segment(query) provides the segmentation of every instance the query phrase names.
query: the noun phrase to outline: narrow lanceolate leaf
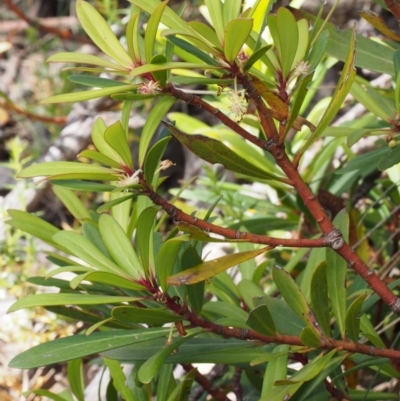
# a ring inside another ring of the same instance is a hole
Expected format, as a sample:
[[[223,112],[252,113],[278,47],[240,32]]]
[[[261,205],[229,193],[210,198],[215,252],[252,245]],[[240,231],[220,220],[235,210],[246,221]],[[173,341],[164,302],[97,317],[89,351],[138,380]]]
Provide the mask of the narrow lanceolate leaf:
[[[240,156],[237,153],[222,142],[213,138],[204,135],[194,134],[187,134],[179,130],[171,124],[164,121],[162,122],[177,139],[199,157],[213,164],[218,163],[224,165],[226,169],[239,173],[259,178],[268,179],[281,180],[280,178],[263,170],[254,164]],[[243,140],[243,146],[247,145]],[[229,135],[224,135],[226,139]]]
[[[89,212],[85,206],[82,202],[74,192],[68,189],[60,187],[53,187],[53,190],[56,195],[62,202],[75,218],[79,220],[86,219],[91,219]]]
[[[355,33],[353,29],[353,32],[349,46],[348,55],[339,80],[331,99],[331,100],[320,121],[317,127],[299,153],[302,153],[309,148],[314,141],[318,138],[329,125],[336,116],[342,105],[345,98],[349,92],[356,76],[355,61]]]
[[[209,12],[210,17],[212,21],[212,24],[215,30],[219,40],[222,45],[224,38],[224,19],[222,11],[222,5],[221,0],[205,0],[205,3]]]
[[[109,61],[103,58],[87,54],[78,53],[70,52],[62,52],[53,55],[47,59],[47,62],[71,63],[86,64],[94,65],[102,67],[106,67],[113,70],[117,70],[122,67],[117,64]]]
[[[234,19],[228,23],[225,29],[224,38],[224,51],[225,57],[228,62],[233,62],[241,50],[243,45],[247,39],[251,32],[253,24],[253,19]]]
[[[389,38],[395,41],[400,42],[400,37],[396,32],[389,28],[384,20],[375,13],[369,10],[364,10],[366,11],[362,11],[358,14],[372,25],[380,32]]]
[[[104,138],[107,143],[116,151],[123,161],[125,165],[131,169],[133,168],[133,164],[131,151],[127,139],[127,134],[124,130],[120,121],[113,124],[106,129],[104,133]]]
[[[167,5],[169,0],[166,0],[160,4],[156,8],[149,18],[146,30],[145,37],[145,59],[148,63],[152,59],[153,55],[154,46],[156,41],[156,36],[159,24],[164,10]]]
[[[141,64],[141,59],[139,42],[138,37],[139,39],[138,26],[139,26],[140,14],[134,14],[131,18],[127,25],[126,30],[126,37],[128,49],[128,52],[135,65]]]
[[[361,310],[365,299],[368,294],[362,294],[354,300],[347,310],[345,321],[346,331],[347,335],[353,342],[357,342],[358,340],[360,328],[360,324]]]
[[[178,347],[190,339],[198,335],[203,331],[200,330],[195,331],[195,332],[177,340],[172,343],[156,353],[141,366],[138,372],[138,378],[140,382],[145,383],[149,383],[154,377],[161,367],[167,357]]]
[[[260,305],[252,310],[249,315],[248,319],[246,320],[246,324],[251,328],[256,331],[262,334],[269,336],[275,336],[276,332],[275,324],[271,315],[266,305]]]
[[[141,308],[130,306],[121,306],[113,308],[112,313],[112,317],[117,320],[125,322],[136,323],[143,323],[153,325],[161,325],[182,320],[182,316],[175,315],[168,311],[169,310],[159,308],[155,309],[151,309]]]
[[[86,305],[111,304],[125,302],[132,302],[143,299],[140,297],[113,296],[86,294],[75,293],[77,294],[52,293],[50,294],[40,294],[30,295],[17,301],[8,309],[7,314],[21,309],[42,306],[69,305]]]
[[[77,16],[84,30],[98,47],[106,54],[117,62],[122,66],[128,69],[132,68],[133,62],[120,43],[108,24],[96,9],[86,1],[79,0],[76,5]]]
[[[328,248],[326,251],[327,267],[328,291],[333,313],[336,319],[337,324],[342,337],[345,338],[345,326],[347,290],[346,288],[347,266],[347,262],[332,249]],[[348,241],[349,220],[349,216],[344,208],[335,218],[333,222],[336,228],[340,230],[344,239]]]
[[[143,269],[146,275],[148,274],[150,265],[151,265],[152,255],[151,255],[153,243],[154,223],[155,218],[158,210],[153,207],[149,207],[143,211],[140,215],[138,220],[137,235],[137,246],[140,254],[140,258],[142,263]]]
[[[45,99],[40,102],[42,104],[63,103],[84,101],[107,96],[119,93],[127,92],[136,89],[137,85],[120,85],[109,88],[106,88],[93,90],[89,90],[81,92],[75,92],[58,95],[52,96]]]
[[[140,275],[143,275],[143,269],[141,265],[131,242],[122,228],[114,218],[107,214],[101,214],[99,221],[99,228],[101,236],[106,247],[116,264],[132,277],[136,278]]]
[[[82,358],[72,360],[68,362],[67,371],[68,382],[71,390],[78,400],[79,401],[84,401],[84,384],[82,362]]]
[[[109,285],[115,287],[119,288],[123,288],[140,291],[146,290],[145,287],[133,281],[115,274],[96,271],[89,271],[89,272],[79,275],[73,278],[70,282],[71,288],[75,289],[80,285],[82,281],[87,281],[96,282]],[[78,270],[76,267],[74,270]],[[73,269],[68,269],[71,271]]]
[[[290,384],[284,385],[278,385],[286,383],[283,381],[276,386],[274,388],[268,395],[268,397],[261,397],[260,401],[277,401],[288,400],[297,392],[304,382],[310,381],[320,373],[326,366],[332,358],[336,351],[337,350],[333,350],[324,356],[322,353],[297,372],[292,376],[290,378]]]
[[[40,239],[48,243],[54,244],[53,235],[60,231],[58,228],[43,220],[38,217],[31,214],[27,212],[19,210],[15,210],[9,209],[8,213],[12,220],[8,220],[5,222],[15,228],[19,229]]]
[[[173,285],[181,286],[182,285],[188,285],[207,280],[228,269],[229,268],[248,260],[252,259],[262,253],[270,249],[269,246],[261,249],[228,255],[209,261],[200,264],[194,267],[167,278],[167,283]]]
[[[112,179],[116,179],[116,176],[121,173],[117,171],[106,168],[93,165],[75,162],[47,162],[45,163],[35,164],[28,167],[19,172],[17,176],[18,178],[47,177],[57,176],[58,179],[62,179],[62,176],[72,174],[89,175],[87,176],[96,175],[109,175]]]
[[[330,332],[330,311],[328,294],[327,273],[327,266],[326,261],[324,261],[318,265],[313,274],[311,282],[311,290],[310,288],[311,301],[315,316],[325,335],[329,336]]]
[[[141,135],[139,146],[139,166],[142,167],[152,138],[155,132],[159,125],[160,121],[169,110],[172,106],[175,103],[176,99],[172,97],[165,97],[155,104],[151,111],[143,128]]]
[[[14,368],[25,369],[35,368],[66,361],[121,347],[155,338],[166,336],[171,328],[146,328],[142,330],[115,330],[106,332],[94,333],[90,336],[82,335],[76,335],[59,339],[41,344],[26,351],[18,355],[11,361],[9,366]]]
[[[167,292],[168,288],[168,284],[166,281],[167,277],[172,273],[174,266],[177,261],[178,255],[181,245],[189,240],[189,235],[183,235],[181,236],[170,239],[163,243],[159,250],[157,257],[157,265],[156,274],[160,285],[164,292]]]
[[[293,311],[314,331],[319,335],[319,329],[317,329],[315,325],[316,321],[312,311],[308,304],[306,299],[304,295],[298,286],[289,273],[285,270],[281,268],[275,267],[273,270],[273,280],[281,294],[284,299]]]
[[[61,244],[73,255],[78,257],[90,265],[101,271],[119,274],[126,277],[126,273],[120,267],[110,260],[94,245],[86,238],[73,231],[62,231],[54,235],[53,239],[56,243]]]
[[[121,396],[124,401],[135,401],[133,393],[126,383],[127,379],[119,361],[106,358],[103,358],[104,364],[108,367],[110,374],[112,378],[112,384],[115,389]]]
[[[80,157],[87,158],[98,162],[104,165],[119,169],[121,169],[121,164],[117,162],[103,154],[97,151],[88,149],[83,151],[77,156]]]

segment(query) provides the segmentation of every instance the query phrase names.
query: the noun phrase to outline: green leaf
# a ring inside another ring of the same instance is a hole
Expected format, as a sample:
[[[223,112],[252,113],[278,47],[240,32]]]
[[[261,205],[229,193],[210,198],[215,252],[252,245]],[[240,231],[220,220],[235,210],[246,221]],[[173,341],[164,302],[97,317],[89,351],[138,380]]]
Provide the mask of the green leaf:
[[[107,358],[103,358],[104,364],[109,368],[110,374],[112,378],[112,383],[115,389],[119,392],[121,396],[124,401],[135,401],[132,393],[128,386],[125,384],[126,378],[119,361],[112,360]]]
[[[290,349],[288,345],[279,345],[274,348],[271,356],[275,356],[268,364],[264,374],[264,379],[263,383],[261,396],[267,398],[270,394],[272,392],[275,381],[280,380],[286,379],[287,375],[288,354]]]
[[[249,71],[252,66],[262,57],[265,56],[266,52],[271,48],[271,45],[266,45],[255,51],[253,53],[249,58],[243,67],[244,72]]]
[[[96,209],[97,214],[98,213],[101,213],[105,211],[106,210],[113,208],[115,206],[120,204],[133,198],[134,194],[130,194],[125,196],[114,199],[105,203],[101,206]],[[119,188],[122,189],[123,189],[123,187]]]
[[[347,262],[331,248],[326,249],[327,271],[328,291],[333,313],[336,319],[337,324],[342,337],[345,338],[345,327],[346,305],[346,301],[347,297],[346,294]],[[333,222],[336,228],[340,230],[345,241],[348,241],[349,231],[349,216],[344,208],[335,218]]]
[[[142,167],[152,138],[161,121],[161,120],[171,107],[175,103],[176,99],[172,97],[164,97],[155,105],[153,107],[142,130],[141,137],[139,145],[139,166]]]
[[[189,240],[189,236],[185,235],[184,235],[170,239],[163,243],[158,252],[157,259],[157,267],[156,271],[158,282],[165,293],[168,289],[168,285],[166,281],[167,277],[170,276],[177,261],[180,248],[183,243]]]
[[[168,136],[158,141],[149,151],[146,156],[143,169],[144,173],[145,180],[150,183],[155,184],[154,177],[159,166],[161,159],[170,140],[172,136]]]
[[[24,211],[18,210],[9,209],[8,213],[11,219],[6,221],[6,223],[17,229],[19,229],[40,239],[48,243],[56,245],[53,240],[53,235],[60,231],[59,229],[36,216]]]
[[[117,153],[123,161],[125,166],[129,167],[129,169],[133,170],[133,164],[131,152],[127,139],[127,134],[124,130],[120,121],[118,121],[106,129],[104,133],[104,139]]]
[[[103,58],[96,56],[82,53],[68,52],[62,52],[53,55],[47,59],[47,62],[68,63],[90,64],[93,65],[110,68],[114,70],[117,70],[121,68],[118,64],[109,61]]]
[[[73,74],[68,76],[68,80],[72,82],[88,86],[102,88],[107,88],[119,86],[123,86],[127,84],[122,82],[110,79],[104,78],[88,75],[75,75]]]
[[[157,401],[167,401],[173,389],[177,387],[176,384],[175,379],[173,375],[174,365],[170,364],[165,364],[161,366],[160,371],[158,377],[156,393],[157,395]]]
[[[109,192],[116,188],[115,186],[104,184],[93,182],[86,181],[70,180],[51,180],[52,185],[61,187],[69,189],[75,191],[100,192]]]
[[[84,30],[93,41],[103,52],[127,69],[131,69],[134,64],[107,23],[98,11],[86,1],[78,0],[76,4],[76,8],[77,16]]]
[[[378,163],[381,158],[387,158],[391,149],[387,146],[383,146],[379,148],[364,154],[359,155],[349,161],[343,168],[336,170],[335,174],[343,174],[354,171],[358,171],[360,175],[365,176],[378,167]]]
[[[336,352],[336,350],[333,350],[326,355],[320,354],[300,370],[290,377],[290,382],[294,384],[276,386],[268,395],[268,397],[261,397],[260,401],[281,401],[285,399],[290,399],[299,389],[303,383],[311,380],[319,374],[325,367],[329,362],[333,356]]]
[[[315,326],[315,319],[312,311],[308,304],[306,299],[302,292],[294,280],[288,272],[281,268],[275,267],[273,270],[273,278],[274,282],[281,294],[284,299],[293,311],[318,335],[319,334]]]
[[[356,81],[352,85],[350,92],[358,102],[365,106],[371,112],[385,121],[390,121],[392,117],[393,110],[385,110],[385,105],[384,98],[378,92],[373,89],[364,86]]]
[[[200,282],[191,286],[187,287],[187,293],[189,300],[190,305],[195,313],[199,316],[203,306],[204,298],[204,292],[205,286],[204,282]],[[184,271],[197,265],[202,263],[202,259],[196,250],[193,246],[189,246],[181,256],[181,270]]]
[[[260,249],[228,255],[208,261],[202,263],[194,267],[169,277],[166,280],[168,284],[177,286],[194,284],[211,278],[231,267],[253,258],[266,251],[270,248],[266,247]]]
[[[111,303],[130,302],[136,301],[142,299],[141,297],[115,296],[111,296],[75,293],[74,294],[62,293],[57,293],[53,294],[40,294],[30,295],[17,301],[8,309],[7,314],[21,309],[42,306],[67,305],[94,305]]]
[[[67,367],[67,376],[69,385],[71,390],[75,396],[79,401],[84,401],[85,396],[84,395],[84,381],[83,376],[82,359],[80,358],[78,359],[74,359],[69,361]]]
[[[93,90],[89,90],[81,92],[74,92],[52,96],[45,99],[40,102],[42,104],[47,104],[69,102],[79,102],[107,96],[114,94],[121,93],[133,90],[137,88],[137,85],[119,85],[114,87]]]
[[[275,324],[271,315],[266,305],[260,305],[252,310],[249,315],[248,319],[246,320],[246,324],[254,330],[258,332],[267,336],[272,336],[276,335],[276,331]]]
[[[234,133],[229,131],[219,132],[214,133],[216,137],[224,137],[224,142],[217,140],[205,135],[187,134],[179,130],[171,124],[164,121],[162,122],[178,140],[190,150],[198,156],[207,161],[214,164],[216,163],[223,164],[226,169],[253,177],[280,181],[283,179],[263,170],[257,165],[252,163],[250,156],[247,160],[236,153],[244,150],[249,154],[253,153],[257,154],[248,144]],[[233,150],[229,144],[228,140],[232,140],[234,144]],[[209,131],[212,131],[211,126]]]
[[[222,12],[222,5],[221,0],[205,0],[205,4],[209,13],[210,17],[212,21],[212,24],[215,30],[220,43],[222,44],[224,39],[224,20]]]
[[[320,337],[310,326],[306,326],[302,331],[300,337],[301,342],[306,346],[310,347],[314,347],[316,348],[320,347],[322,343]]]
[[[42,389],[37,389],[39,390],[34,390],[28,391],[23,393],[25,397],[27,397],[32,394],[45,397],[54,401],[70,401],[70,397],[68,397],[68,399],[61,396],[62,395],[52,393],[48,390]]]
[[[330,336],[330,313],[328,293],[327,274],[327,265],[325,261],[319,264],[315,270],[312,276],[311,285],[311,300],[315,316],[321,328],[325,335]]]
[[[197,368],[195,368],[192,370],[186,375],[182,378],[180,383],[179,384],[171,393],[167,401],[188,401],[190,394],[192,385],[197,373]],[[157,397],[158,399],[158,395],[157,393]]]
[[[389,147],[388,157],[381,157],[378,164],[378,168],[382,171],[387,169],[395,165],[400,162],[400,144],[396,144],[398,145],[393,149]]]
[[[122,228],[114,218],[107,214],[101,214],[99,221],[99,228],[101,236],[108,251],[117,265],[120,267],[129,275],[136,278],[144,273],[141,265],[131,242]]]
[[[179,351],[168,356],[165,363],[202,363],[247,364],[251,361],[265,354],[260,347],[254,345],[254,343],[241,340],[237,340],[218,338],[194,338],[179,347]],[[133,344],[128,346],[105,352],[104,355],[112,359],[117,359],[123,361],[141,361],[149,359],[156,352],[165,349],[165,338],[159,338],[161,339],[151,340],[146,343]]]
[[[243,45],[246,41],[251,32],[253,24],[253,19],[234,19],[228,23],[225,29],[224,38],[224,52],[226,60],[231,63],[234,61],[241,50]]]
[[[336,116],[342,105],[345,98],[349,92],[356,75],[356,71],[354,63],[355,61],[355,33],[354,30],[348,49],[348,55],[339,80],[329,104],[324,113],[315,130],[300,151],[301,154],[310,147],[313,142],[318,138],[329,125]]]
[[[81,201],[75,193],[68,189],[59,187],[54,187],[53,190],[56,195],[62,202],[75,218],[79,220],[86,219],[92,219],[86,207]]]
[[[221,44],[219,41],[215,31],[210,26],[198,21],[190,21],[186,24],[195,30],[200,36],[201,36],[206,39],[209,43],[210,44],[216,48],[221,48]],[[215,63],[215,60],[212,62]]]
[[[78,257],[90,265],[101,271],[112,273],[126,277],[126,273],[117,265],[109,259],[93,244],[89,240],[75,232],[71,231],[61,231],[53,236],[53,240],[57,243],[64,246],[71,254]]]
[[[360,326],[360,319],[362,306],[367,294],[362,294],[355,299],[349,307],[346,314],[345,321],[346,332],[348,337],[354,342],[358,342]]]
[[[147,328],[139,330],[117,330],[105,332],[95,333],[89,336],[83,335],[76,335],[62,338],[44,343],[25,351],[13,358],[9,365],[11,368],[26,369],[35,368],[79,358],[108,350],[125,346],[130,344],[142,342],[154,338],[166,336],[170,330],[169,328]]]
[[[135,65],[140,65],[142,60],[141,60],[139,40],[138,41],[139,36],[138,27],[139,26],[140,14],[136,14],[131,17],[126,27],[126,37],[128,49],[128,52]]]
[[[141,261],[145,275],[147,276],[149,272],[150,264],[152,256],[150,252],[153,252],[152,248],[153,242],[152,240],[154,231],[154,221],[157,214],[157,210],[153,207],[149,207],[143,211],[140,215],[138,220],[137,235],[137,247],[139,251]]]
[[[282,300],[277,298],[267,297],[261,298],[255,298],[254,303],[256,307],[263,304],[267,306],[270,313],[274,322],[276,327],[276,331],[281,334],[285,334],[290,335],[299,336],[301,332],[305,326],[304,322],[296,315],[286,302]]]
[[[124,322],[135,323],[142,323],[152,325],[161,325],[182,320],[182,317],[178,315],[175,315],[166,309],[156,308],[158,309],[151,309],[141,308],[130,306],[121,306],[113,308],[112,313],[112,317],[117,320]]]
[[[280,57],[283,78],[286,79],[291,71],[298,47],[299,35],[297,23],[292,13],[286,8],[280,7],[277,12],[276,19],[277,33],[279,41],[279,47],[277,47]],[[302,38],[304,41],[306,38]]]
[[[165,1],[158,5],[154,11],[152,12],[150,17],[148,21],[145,36],[145,59],[148,63],[152,59],[153,55],[154,47],[155,42],[156,44],[156,36],[159,24],[164,10],[168,3],[168,0]]]
[[[63,177],[70,175],[81,175],[83,179],[87,176],[89,180],[92,177],[108,177],[106,179],[115,180],[116,178],[121,172],[94,165],[75,162],[63,162],[50,162],[35,164],[28,167],[19,172],[17,176],[19,178],[44,177],[56,177],[59,179],[63,179]]]
[[[183,344],[190,339],[198,335],[203,331],[198,330],[193,333],[179,339],[175,341],[161,350],[157,352],[141,366],[138,372],[138,378],[140,382],[144,383],[148,383],[152,380],[159,370],[167,357],[178,347]]]
[[[94,150],[86,149],[79,154],[78,157],[88,158],[90,159],[98,162],[105,165],[119,169],[121,169],[121,164],[107,156],[99,152]]]
[[[241,297],[246,305],[250,309],[254,308],[254,297],[261,297],[265,295],[264,291],[259,287],[261,286],[250,280],[255,280],[253,271],[254,271],[254,268],[251,268],[249,280],[244,278],[238,283],[238,289]],[[244,269],[246,264],[242,264],[240,267],[243,276]]]
[[[124,278],[115,274],[95,271],[91,271],[75,277],[70,282],[71,288],[76,288],[80,285],[82,281],[86,281],[97,282],[105,284],[112,286],[116,288],[124,288],[139,291],[147,290],[145,287],[129,279]]]

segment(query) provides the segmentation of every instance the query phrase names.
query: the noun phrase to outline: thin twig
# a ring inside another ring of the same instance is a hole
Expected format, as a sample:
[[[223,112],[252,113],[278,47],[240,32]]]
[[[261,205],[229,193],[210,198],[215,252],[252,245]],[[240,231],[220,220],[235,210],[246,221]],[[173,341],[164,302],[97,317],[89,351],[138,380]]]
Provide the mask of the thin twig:
[[[64,40],[72,40],[80,43],[87,44],[93,44],[93,42],[88,38],[73,34],[70,29],[64,29],[56,28],[44,25],[37,20],[29,17],[19,8],[12,3],[12,0],[4,0],[4,2],[9,9],[13,12],[19,17],[26,22],[31,26],[43,32],[50,33]]]

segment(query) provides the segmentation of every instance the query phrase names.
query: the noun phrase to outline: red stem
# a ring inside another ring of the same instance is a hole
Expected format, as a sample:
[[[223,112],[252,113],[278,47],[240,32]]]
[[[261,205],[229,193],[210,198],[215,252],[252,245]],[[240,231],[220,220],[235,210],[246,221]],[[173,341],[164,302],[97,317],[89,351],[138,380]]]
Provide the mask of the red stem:
[[[317,199],[306,184],[297,170],[290,160],[286,153],[284,145],[281,141],[275,139],[275,132],[271,132],[268,125],[264,123],[262,117],[268,110],[257,90],[254,88],[246,75],[241,75],[237,78],[247,92],[251,93],[261,119],[261,123],[269,142],[268,150],[274,158],[277,164],[283,171],[292,183],[294,187],[308,209],[315,219],[326,238],[326,245],[331,247],[348,262],[349,266],[353,268],[369,285],[389,307],[395,314],[400,314],[400,300],[373,271],[369,269],[361,259],[347,243],[342,239],[341,235],[335,228],[332,222]]]

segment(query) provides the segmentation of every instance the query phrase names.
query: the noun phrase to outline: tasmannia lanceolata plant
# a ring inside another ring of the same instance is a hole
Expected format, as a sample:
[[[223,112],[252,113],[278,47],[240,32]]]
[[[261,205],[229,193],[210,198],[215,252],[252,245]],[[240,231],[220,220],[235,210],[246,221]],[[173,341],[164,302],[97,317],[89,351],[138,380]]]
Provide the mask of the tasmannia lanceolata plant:
[[[30,368],[67,361],[73,395],[83,401],[82,358],[99,352],[113,379],[107,393],[110,400],[119,393],[124,400],[185,400],[197,381],[214,400],[228,400],[232,391],[238,399],[272,401],[346,399],[355,400],[397,399],[397,395],[355,389],[354,381],[342,379],[367,366],[382,380],[400,377],[398,339],[377,332],[373,318],[379,304],[378,321],[390,326],[400,312],[397,280],[385,280],[395,237],[377,226],[365,237],[365,231],[381,220],[396,218],[393,202],[398,201],[399,157],[398,135],[400,106],[399,38],[393,31],[387,44],[356,35],[355,31],[338,32],[330,22],[301,11],[282,7],[272,14],[272,1],[206,0],[202,10],[208,22],[185,22],[164,0],[132,0],[131,15],[125,31],[126,48],[121,44],[99,12],[84,0],[76,1],[80,24],[105,57],[74,53],[59,53],[50,57],[49,62],[76,63],[75,70],[105,75],[71,75],[70,80],[98,89],[52,96],[43,103],[82,101],[109,95],[122,101],[122,119],[108,127],[101,118],[93,124],[92,147],[80,153],[80,162],[55,162],[30,165],[19,173],[20,178],[43,177],[54,185],[54,191],[81,225],[74,231],[61,230],[27,212],[12,210],[10,224],[43,240],[61,252],[49,252],[49,258],[57,267],[45,277],[30,278],[32,283],[59,288],[59,292],[32,295],[17,301],[9,311],[38,306],[86,323],[86,332],[42,344],[22,353],[11,362],[12,367]],[[241,178],[242,185],[223,182],[212,168],[206,168],[201,190],[187,184],[169,196],[159,189],[161,172],[173,163],[162,156],[172,136],[207,163],[220,164]],[[345,208],[338,195],[355,192],[357,185],[377,168],[387,171],[373,197],[382,206],[378,218],[371,207],[359,212],[350,201]],[[137,161],[132,158],[128,129],[129,112],[147,101],[153,105],[140,136]],[[332,96],[310,107],[315,91],[327,70],[339,60],[345,62]],[[331,125],[349,93],[369,111],[364,117],[337,127]],[[357,67],[393,76],[394,90],[376,89],[357,74]],[[355,157],[349,146],[371,135],[388,140],[365,155]],[[230,368],[214,382],[194,369],[192,363],[223,363]],[[76,193],[84,191],[102,193],[106,201],[96,210],[86,210]],[[197,107],[216,126],[179,112],[167,114],[174,103]],[[232,251],[223,257],[204,260],[203,245],[224,242]],[[388,36],[386,23],[367,11],[363,16]],[[343,149],[343,162],[334,172],[330,164],[336,149]],[[382,256],[373,260],[368,239],[372,234]],[[193,84],[208,88],[209,95],[203,97],[193,94]],[[172,369],[180,363],[188,374],[175,380]],[[127,379],[120,366],[124,361],[133,365]],[[74,273],[70,281],[54,278],[64,272]],[[184,202],[196,198],[202,206]],[[165,129],[155,137],[161,123]]]

